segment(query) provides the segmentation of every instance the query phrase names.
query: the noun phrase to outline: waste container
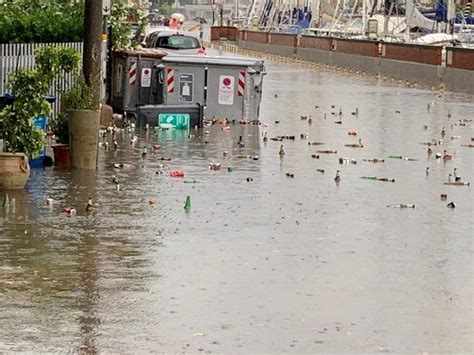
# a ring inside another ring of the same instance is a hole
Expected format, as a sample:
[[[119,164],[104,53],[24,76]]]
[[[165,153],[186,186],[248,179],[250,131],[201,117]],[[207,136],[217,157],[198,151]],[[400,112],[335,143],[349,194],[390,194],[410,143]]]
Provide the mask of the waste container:
[[[156,49],[140,49],[142,50],[116,51],[112,53],[111,98],[111,105],[116,112],[120,111],[135,112],[138,105],[145,105],[153,103],[158,104],[162,103],[162,80],[159,79],[164,76],[159,72],[164,69],[158,65],[166,53]]]
[[[204,114],[206,118],[219,117],[226,117],[230,119],[242,119],[253,120],[258,119],[261,98],[263,78],[265,71],[263,60],[243,58],[210,56],[175,56],[166,56],[162,59],[165,70],[165,76],[163,94],[163,103],[168,105],[188,103],[188,104],[197,103],[204,106]]]
[[[202,127],[203,119],[203,107],[198,104],[185,104],[183,105],[151,105],[139,106],[137,110],[137,114],[139,125],[144,127],[147,123],[151,128],[161,124],[165,124],[170,127],[177,128],[187,128]]]
[[[46,151],[44,146],[38,157],[29,159],[29,164],[31,168],[39,167],[43,166],[44,159]],[[35,118],[34,118],[32,123],[36,127],[40,129],[46,134],[46,130],[48,121],[46,116],[40,116]],[[15,96],[11,94],[7,93],[3,96],[0,96],[0,110],[7,105],[12,104],[15,100]],[[51,104],[56,101],[56,96],[45,96],[45,99]]]

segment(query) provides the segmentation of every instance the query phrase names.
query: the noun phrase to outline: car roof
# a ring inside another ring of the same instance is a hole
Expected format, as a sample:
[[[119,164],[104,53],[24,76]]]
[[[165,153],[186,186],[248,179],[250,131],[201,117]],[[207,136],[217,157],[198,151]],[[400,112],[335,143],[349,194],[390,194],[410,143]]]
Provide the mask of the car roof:
[[[175,35],[184,36],[193,37],[197,39],[197,36],[192,32],[186,32],[179,30],[170,30],[168,31],[161,31],[158,35],[158,37],[163,37]]]

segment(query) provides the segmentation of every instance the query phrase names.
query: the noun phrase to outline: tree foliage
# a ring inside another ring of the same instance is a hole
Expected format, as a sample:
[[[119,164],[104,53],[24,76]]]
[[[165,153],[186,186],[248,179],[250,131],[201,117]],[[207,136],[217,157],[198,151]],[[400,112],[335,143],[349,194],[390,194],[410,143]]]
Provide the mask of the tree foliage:
[[[145,30],[148,25],[148,20],[147,15],[142,7],[136,4],[127,5],[118,0],[119,1],[113,1],[109,23],[112,29],[112,45],[113,49],[127,49],[136,47],[140,41],[140,36]]]
[[[30,0],[4,0],[0,5],[0,43],[30,43],[77,42],[82,40],[84,6],[82,0],[78,1],[56,0],[52,1]]]

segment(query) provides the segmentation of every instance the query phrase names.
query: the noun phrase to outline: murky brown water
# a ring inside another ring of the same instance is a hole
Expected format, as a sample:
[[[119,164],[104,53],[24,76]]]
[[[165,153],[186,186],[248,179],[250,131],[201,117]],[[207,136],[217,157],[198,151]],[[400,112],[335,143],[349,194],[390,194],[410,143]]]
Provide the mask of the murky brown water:
[[[464,180],[474,183],[473,149],[461,146],[471,142],[472,121],[465,126],[453,125],[460,119],[474,119],[473,97],[386,86],[374,80],[268,62],[261,116],[271,127],[234,125],[229,133],[217,126],[210,127],[208,136],[199,130],[191,140],[183,132],[141,133],[137,145],[131,146],[127,132],[119,136],[120,150],[101,151],[98,174],[50,169],[34,171],[27,189],[9,194],[16,199],[16,209],[0,212],[0,351],[193,352],[233,353],[410,352],[473,353],[473,196],[472,187],[443,186],[455,166]],[[443,125],[447,129],[444,146],[436,146],[430,159],[422,142],[439,137]],[[267,130],[269,136],[296,135],[296,141],[262,143],[261,130]],[[127,163],[133,166],[120,172],[121,191],[115,190],[113,163]],[[202,182],[190,185],[167,174],[173,168],[183,169],[188,177]],[[435,160],[434,154],[445,149],[454,156],[452,161]],[[364,180],[361,176],[395,177],[396,183]],[[68,217],[61,212],[64,205],[78,208],[77,216]],[[162,175],[156,175],[161,156],[170,156]],[[388,204],[415,203],[416,209],[386,208]],[[320,154],[320,159],[310,158],[319,149],[337,149],[338,154]],[[84,210],[89,195],[98,206],[90,215]],[[339,156],[357,159],[357,165],[338,165]],[[221,171],[208,171],[208,162],[221,162]],[[183,208],[186,195],[191,196],[192,208],[188,214]],[[387,159],[392,154],[419,159],[415,161]],[[364,148],[348,148],[343,144],[356,143],[360,136]],[[374,157],[386,159],[384,163],[375,164],[362,161]],[[44,207],[47,196],[56,200],[53,209]],[[237,159],[241,155],[259,155],[259,160]],[[337,169],[342,172],[339,186],[333,180]],[[246,147],[239,149],[236,141],[241,134]],[[147,159],[140,158],[143,146],[149,147]],[[342,124],[335,124],[340,107],[343,113]],[[351,128],[359,132],[358,138],[346,135]],[[324,141],[322,146],[308,146],[308,141]],[[159,141],[162,150],[154,152],[151,145]],[[312,126],[299,115],[312,115]],[[286,154],[281,160],[278,152],[282,143]],[[452,200],[458,206],[453,210],[445,206]],[[308,140],[300,140],[301,132],[310,134]],[[448,193],[447,201],[440,201],[440,193]],[[227,173],[227,166],[235,166],[235,171]],[[429,115],[426,104],[433,102]],[[358,107],[358,117],[350,114]],[[147,203],[153,197],[157,204]]]

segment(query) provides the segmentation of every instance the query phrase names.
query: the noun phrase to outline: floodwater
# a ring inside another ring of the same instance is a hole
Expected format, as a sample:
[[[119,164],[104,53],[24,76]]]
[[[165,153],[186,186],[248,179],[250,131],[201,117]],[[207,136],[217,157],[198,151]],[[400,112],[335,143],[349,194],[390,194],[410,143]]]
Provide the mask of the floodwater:
[[[366,78],[268,61],[260,119],[270,126],[234,125],[226,132],[217,124],[188,138],[186,132],[137,132],[140,140],[131,146],[128,132],[118,133],[119,150],[101,150],[97,173],[49,169],[34,171],[26,189],[10,193],[16,200],[16,209],[0,210],[0,351],[230,353],[304,353],[333,352],[356,353],[473,353],[473,186],[443,186],[455,167],[462,180],[474,183],[473,148],[462,146],[471,143],[472,121],[459,126],[459,119],[474,120],[474,97],[413,89]],[[419,143],[441,138],[442,126],[446,131],[443,145],[434,146],[432,157],[427,157],[427,146]],[[263,143],[261,135],[265,129],[269,136],[295,135],[297,139]],[[170,169],[182,169],[188,178],[200,181],[194,185],[169,176]],[[119,174],[120,192],[113,183],[114,163],[125,163]],[[77,208],[77,217],[61,213],[64,205]],[[363,176],[395,178],[394,183],[359,178]],[[434,155],[447,149],[453,160],[436,159]],[[84,211],[89,196],[97,206],[93,213]],[[357,164],[339,165],[338,157],[357,159]],[[208,170],[209,162],[222,163],[221,171]],[[392,204],[415,204],[415,209],[387,207]],[[157,175],[162,156],[172,158]],[[344,147],[362,138],[363,148]],[[183,209],[186,196],[191,197],[191,210]],[[240,155],[258,155],[259,160],[236,158]],[[55,199],[52,209],[44,206],[47,197]],[[337,150],[337,154],[315,153],[321,149]],[[368,163],[362,159],[385,159],[384,163]],[[393,154],[418,160],[388,159]],[[299,116],[311,114],[312,126]],[[142,147],[149,147],[146,159],[141,158]],[[336,170],[340,170],[341,182],[334,183]],[[348,130],[358,130],[358,136],[348,136]],[[238,148],[238,138],[242,136],[245,147]],[[326,144],[308,146],[309,141],[319,141]],[[335,124],[342,109],[342,124]],[[301,133],[309,133],[309,139],[300,139]],[[442,193],[448,194],[446,202],[439,199]],[[286,155],[278,155],[282,143]],[[457,208],[446,207],[452,200]],[[159,142],[161,150],[152,149]]]

